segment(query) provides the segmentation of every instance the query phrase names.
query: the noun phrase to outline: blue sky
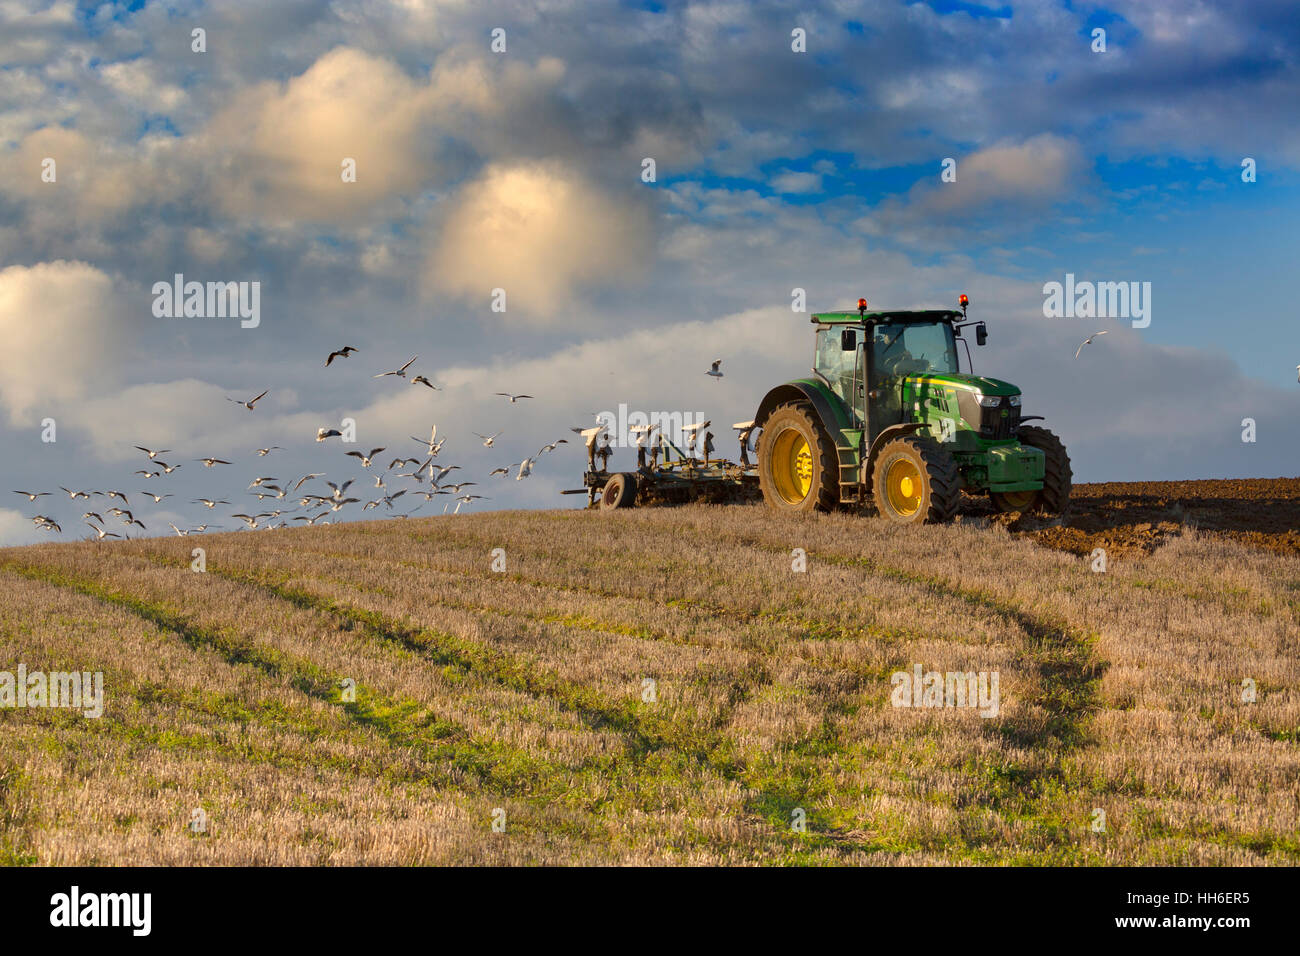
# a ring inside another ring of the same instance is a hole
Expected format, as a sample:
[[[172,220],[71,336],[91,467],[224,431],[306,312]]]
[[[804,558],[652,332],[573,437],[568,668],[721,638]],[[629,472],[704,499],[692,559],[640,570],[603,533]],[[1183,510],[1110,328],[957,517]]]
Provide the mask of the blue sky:
[[[516,463],[600,410],[699,411],[726,423],[749,418],[766,388],[805,372],[811,347],[806,317],[790,312],[792,289],[806,289],[809,307],[950,305],[963,290],[993,333],[976,368],[1015,382],[1070,447],[1079,481],[1295,474],[1300,431],[1300,339],[1287,302],[1300,210],[1300,24],[1290,3],[1199,0],[989,3],[567,2],[463,1],[66,4],[33,0],[0,9],[0,309],[8,349],[0,357],[0,424],[7,488],[130,485],[141,443],[236,459],[228,478],[193,467],[176,474],[175,499],[143,511],[152,527],[198,522],[190,497],[244,494],[251,447],[286,446],[272,472],[372,479],[338,448],[311,441],[317,427],[355,417],[361,444],[415,453],[409,438],[438,423],[445,455],[492,497],[472,507],[567,507],[583,458],[573,446],[543,457],[527,481],[487,480],[493,466]],[[179,272],[199,281],[260,281],[263,318],[256,330],[220,319],[163,319],[150,314],[152,285]],[[1069,273],[1081,280],[1151,282],[1153,322],[1044,318],[1042,286]],[[0,509],[0,541],[31,540],[31,508],[15,496]],[[437,394],[370,377],[415,355]],[[323,355],[346,343],[363,351],[325,371]],[[223,399],[272,390],[253,414]],[[502,407],[496,390],[536,393],[535,402]],[[346,185],[337,172],[344,156],[357,159],[358,181]],[[1077,343],[1102,327],[1112,333],[1074,359]],[[1258,441],[1240,441],[1242,418],[1257,419]],[[58,442],[40,441],[44,418],[58,422]],[[491,311],[492,289],[507,290],[507,312]],[[1257,181],[1241,181],[1242,158],[1256,160]],[[46,158],[57,160],[57,183],[40,179]],[[945,158],[956,160],[956,183],[940,180]],[[191,49],[192,29],[206,30],[206,52]],[[1106,52],[1092,50],[1095,27],[1106,29]],[[494,28],[506,31],[506,51],[490,48]],[[793,30],[805,31],[806,53],[792,50]],[[491,450],[473,436],[505,431]],[[653,183],[640,178],[645,158],[657,164]],[[721,356],[725,379],[702,375]],[[76,504],[59,513],[80,527]]]

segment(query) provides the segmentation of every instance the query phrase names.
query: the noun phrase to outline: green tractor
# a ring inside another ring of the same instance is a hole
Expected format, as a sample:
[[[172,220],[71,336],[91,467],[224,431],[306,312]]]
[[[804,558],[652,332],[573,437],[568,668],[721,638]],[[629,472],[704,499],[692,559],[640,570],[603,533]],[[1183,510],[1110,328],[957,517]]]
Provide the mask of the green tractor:
[[[1049,430],[1023,423],[1043,416],[1022,416],[1020,390],[1008,382],[959,371],[958,342],[965,347],[968,368],[971,354],[962,330],[974,325],[977,346],[987,343],[984,321],[966,322],[968,297],[960,296],[961,311],[870,311],[862,298],[856,311],[812,315],[817,331],[813,375],[771,389],[755,415],[755,427],[762,429],[758,450],[758,476],[765,501],[776,510],[805,512],[864,506],[871,498],[882,516],[903,523],[948,522],[957,511],[962,491],[987,495],[999,511],[1059,513],[1066,508],[1072,485],[1071,465],[1063,443]]]

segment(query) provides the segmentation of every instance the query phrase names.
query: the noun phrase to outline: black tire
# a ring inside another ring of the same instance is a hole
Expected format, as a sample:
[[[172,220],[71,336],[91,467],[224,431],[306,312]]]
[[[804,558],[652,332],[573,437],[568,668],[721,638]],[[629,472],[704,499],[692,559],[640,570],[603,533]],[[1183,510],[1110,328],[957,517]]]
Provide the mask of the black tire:
[[[915,524],[948,522],[955,515],[961,499],[961,480],[956,464],[949,452],[932,438],[911,435],[890,441],[881,448],[872,466],[872,492],[879,515],[895,522]],[[910,510],[900,502],[901,497],[915,498],[915,507]],[[903,472],[908,483],[904,486],[897,472]],[[891,471],[895,480],[891,486]]]
[[[1010,512],[1060,514],[1066,510],[1072,489],[1072,472],[1070,460],[1065,447],[1058,437],[1048,429],[1036,426],[1020,426],[1017,437],[1023,445],[1041,450],[1045,456],[1045,471],[1043,487],[1027,504],[1016,493],[1004,494],[990,492],[990,499],[999,511]]]
[[[1046,428],[1035,426],[1021,426],[1018,436],[1021,443],[1042,450],[1046,457],[1044,484],[1039,503],[1039,510],[1057,515],[1065,511],[1072,491],[1072,472],[1071,463],[1065,446],[1055,434]]]
[[[616,473],[609,478],[602,492],[600,506],[602,510],[610,510],[618,508],[630,508],[635,505],[638,489],[636,474],[628,473]]]
[[[758,471],[762,495],[769,508],[778,511],[804,513],[833,511],[839,504],[838,458],[834,443],[810,406],[803,403],[788,403],[776,407],[764,423],[758,446]],[[785,450],[788,444],[798,445],[800,440],[807,447],[810,485],[801,498],[798,488],[791,484],[791,474],[779,475],[774,454]]]

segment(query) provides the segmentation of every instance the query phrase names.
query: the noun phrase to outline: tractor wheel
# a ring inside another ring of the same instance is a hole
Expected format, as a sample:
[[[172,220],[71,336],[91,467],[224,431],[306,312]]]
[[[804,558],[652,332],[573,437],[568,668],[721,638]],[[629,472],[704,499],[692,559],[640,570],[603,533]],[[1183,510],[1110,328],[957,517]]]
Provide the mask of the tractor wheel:
[[[882,516],[899,523],[942,523],[950,520],[956,512],[960,499],[961,484],[958,469],[949,452],[932,439],[912,435],[889,441],[877,454],[873,469],[873,496],[878,510]]]
[[[1037,491],[990,493],[990,499],[999,511],[1037,512],[1059,514],[1065,510],[1072,490],[1072,473],[1070,460],[1063,444],[1049,429],[1033,426],[1021,426],[1018,435],[1021,444],[1043,450],[1045,457],[1045,472],[1043,488]]]
[[[759,476],[763,498],[771,509],[780,511],[805,512],[834,510],[839,501],[838,462],[835,446],[809,405],[799,403],[788,403],[777,407],[765,421],[758,448]]]
[[[608,510],[622,508],[632,508],[635,504],[638,488],[636,476],[630,473],[617,473],[610,477],[604,487],[601,498],[601,510]]]

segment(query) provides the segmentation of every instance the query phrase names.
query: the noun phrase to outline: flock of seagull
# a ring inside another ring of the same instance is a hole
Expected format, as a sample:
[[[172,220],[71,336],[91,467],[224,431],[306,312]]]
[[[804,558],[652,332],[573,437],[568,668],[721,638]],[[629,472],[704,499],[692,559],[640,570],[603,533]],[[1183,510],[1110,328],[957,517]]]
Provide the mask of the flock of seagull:
[[[449,496],[444,513],[455,503],[454,513],[477,500],[491,500],[486,496],[465,490],[478,485],[476,481],[447,479],[462,466],[436,462],[445,442],[434,424],[427,439],[410,436],[420,447],[420,455],[391,457],[386,468],[380,471],[385,446],[346,452],[346,457],[355,458],[360,467],[373,473],[372,497],[348,493],[358,479],[350,478],[337,484],[326,479],[326,473],[310,473],[284,482],[273,475],[254,476],[244,491],[259,502],[284,503],[267,511],[251,508],[229,514],[251,530],[290,527],[295,521],[306,525],[329,524],[329,518],[351,505],[361,505],[362,512],[382,508],[390,512],[402,496],[422,497],[426,504],[441,496]],[[80,515],[94,540],[127,539],[132,529],[149,530],[133,512],[127,493],[117,490],[78,490],[59,486],[71,501],[85,501],[87,510]],[[164,479],[185,465],[170,463],[159,456],[174,454],[171,449],[132,446],[146,457],[141,468],[133,474],[143,480]],[[569,440],[562,438],[548,443],[532,456],[491,471],[488,478],[513,474],[516,481],[529,477],[541,456]],[[376,379],[395,377],[439,392],[441,388],[423,375],[407,376],[418,355],[398,368],[375,375]],[[38,514],[30,518],[38,529],[62,534],[62,525],[50,515]],[[230,459],[209,455],[191,460],[209,470],[234,466]],[[190,503],[214,511],[220,506],[234,506],[231,500],[214,496],[191,499]],[[170,522],[166,523],[178,537],[223,529],[207,524],[183,528]],[[324,363],[327,368],[337,359],[348,359],[360,349],[349,346],[330,352]],[[252,412],[268,393],[268,388],[250,399],[226,398]],[[314,437],[318,443],[343,436],[338,428],[320,427]],[[132,494],[150,498],[156,505],[176,495],[167,492],[139,491]],[[32,503],[54,492],[14,490]],[[502,431],[489,435],[474,433],[486,448],[493,448]],[[252,450],[259,459],[286,449],[273,445]],[[513,406],[533,395],[497,392]],[[122,505],[95,510],[91,503],[97,496]],[[389,488],[391,478],[414,482],[414,486]],[[110,530],[109,518],[121,521],[121,531]],[[408,512],[394,513],[392,518],[407,518],[424,504]],[[572,431],[586,436],[591,429],[574,427]]]

